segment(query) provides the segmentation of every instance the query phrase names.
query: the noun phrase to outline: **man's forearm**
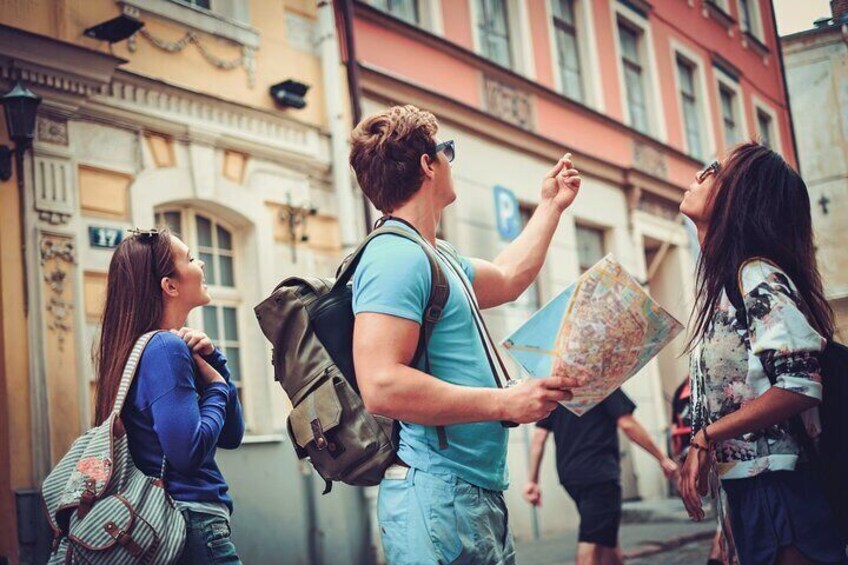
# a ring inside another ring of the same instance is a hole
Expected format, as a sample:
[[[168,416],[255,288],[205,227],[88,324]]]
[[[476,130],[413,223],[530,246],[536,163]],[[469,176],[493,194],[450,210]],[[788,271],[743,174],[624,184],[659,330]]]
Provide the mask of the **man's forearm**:
[[[528,478],[530,482],[539,482],[540,468],[544,453],[544,448],[548,433],[544,430],[536,428],[531,443],[529,467],[529,473]]]
[[[516,298],[528,288],[538,275],[542,267],[554,234],[557,228],[561,215],[550,203],[542,202],[538,206],[527,225],[518,237],[497,256],[493,263],[505,273],[510,292]]]
[[[658,447],[654,442],[645,428],[635,419],[631,419],[626,425],[621,427],[630,440],[638,445],[656,459],[657,461],[661,462],[667,457]]]
[[[468,387],[451,384],[405,365],[396,365],[385,378],[377,378],[370,382],[364,379],[360,379],[361,392],[367,408],[370,412],[394,419],[429,426],[438,426],[485,421],[497,421],[503,419],[502,390],[493,388]]]

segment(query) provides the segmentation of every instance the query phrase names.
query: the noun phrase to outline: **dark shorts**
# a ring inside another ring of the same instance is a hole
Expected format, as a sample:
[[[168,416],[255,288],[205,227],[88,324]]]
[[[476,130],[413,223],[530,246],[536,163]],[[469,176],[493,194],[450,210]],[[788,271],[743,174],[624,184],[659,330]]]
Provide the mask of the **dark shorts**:
[[[741,565],[770,565],[776,562],[780,548],[794,546],[808,558],[818,563],[847,563],[845,556],[845,546],[839,542],[832,512],[823,492],[814,475],[807,470],[765,472],[751,478],[722,480],[722,487],[726,491],[732,531]]]
[[[577,485],[563,485],[576,504],[580,517],[579,541],[614,548],[618,546],[618,533],[621,520],[622,508],[622,491],[619,481],[615,480]]]

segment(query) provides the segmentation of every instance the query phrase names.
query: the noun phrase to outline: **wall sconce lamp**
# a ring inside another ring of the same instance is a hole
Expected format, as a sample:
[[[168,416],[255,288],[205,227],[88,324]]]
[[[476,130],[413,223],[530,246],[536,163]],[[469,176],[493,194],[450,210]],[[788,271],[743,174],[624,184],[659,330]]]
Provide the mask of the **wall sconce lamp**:
[[[297,246],[298,242],[304,243],[310,240],[306,230],[306,225],[308,217],[317,215],[318,210],[314,205],[304,206],[294,206],[291,202],[291,195],[287,193],[287,206],[280,211],[280,219],[286,224],[292,253],[292,258],[293,262],[297,262]]]
[[[14,153],[19,184],[22,182],[22,169],[23,155],[31,146],[34,140],[37,109],[42,99],[29,90],[19,80],[10,91],[0,97],[0,102],[3,106],[8,136],[15,144],[14,149],[4,145],[0,145],[0,180],[5,181],[10,180],[12,173],[12,167],[11,158]]]
[[[123,13],[117,17],[88,28],[84,31],[84,35],[91,38],[107,42],[111,44],[125,40],[132,36],[145,25],[144,22],[129,14]]]
[[[277,104],[283,108],[290,107],[297,109],[302,109],[307,105],[304,97],[311,86],[293,79],[289,79],[271,86],[269,90],[270,94]]]

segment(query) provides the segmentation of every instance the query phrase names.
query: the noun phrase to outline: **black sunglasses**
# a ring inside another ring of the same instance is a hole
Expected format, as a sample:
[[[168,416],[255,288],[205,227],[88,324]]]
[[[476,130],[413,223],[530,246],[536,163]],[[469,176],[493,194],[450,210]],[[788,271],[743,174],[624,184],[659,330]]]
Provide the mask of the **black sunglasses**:
[[[716,175],[719,173],[721,166],[717,160],[713,160],[707,167],[700,171],[696,175],[696,181],[700,184],[707,178],[711,175]]]
[[[447,141],[437,144],[434,149],[432,155],[434,156],[441,151],[443,151],[448,162],[451,163],[454,161],[456,153],[455,144],[455,140],[447,140]]]

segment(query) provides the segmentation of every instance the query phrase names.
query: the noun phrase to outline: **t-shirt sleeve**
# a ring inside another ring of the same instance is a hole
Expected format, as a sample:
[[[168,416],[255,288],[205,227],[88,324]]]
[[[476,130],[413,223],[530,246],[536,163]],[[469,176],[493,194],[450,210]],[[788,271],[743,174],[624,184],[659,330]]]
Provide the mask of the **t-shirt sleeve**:
[[[475,275],[475,270],[473,264],[470,259],[460,254],[453,245],[446,241],[440,240],[444,247],[448,249],[449,253],[458,261],[469,282],[473,284]]]
[[[549,431],[553,431],[553,412],[541,420],[537,421],[535,425],[539,428]]]
[[[395,236],[385,235],[375,239],[366,249],[353,277],[353,310],[355,315],[366,312],[390,315],[421,323],[430,290],[431,278],[429,262],[424,252],[416,243]]]
[[[775,386],[821,400],[822,396],[821,371],[818,356],[824,349],[826,341],[810,324],[799,307],[799,300],[795,286],[785,273],[770,263],[756,259],[744,265],[741,272],[742,289],[747,319],[751,350],[759,359],[765,372]]]
[[[603,401],[604,408],[612,419],[616,421],[623,416],[632,414],[636,408],[635,404],[621,389],[617,389]]]

